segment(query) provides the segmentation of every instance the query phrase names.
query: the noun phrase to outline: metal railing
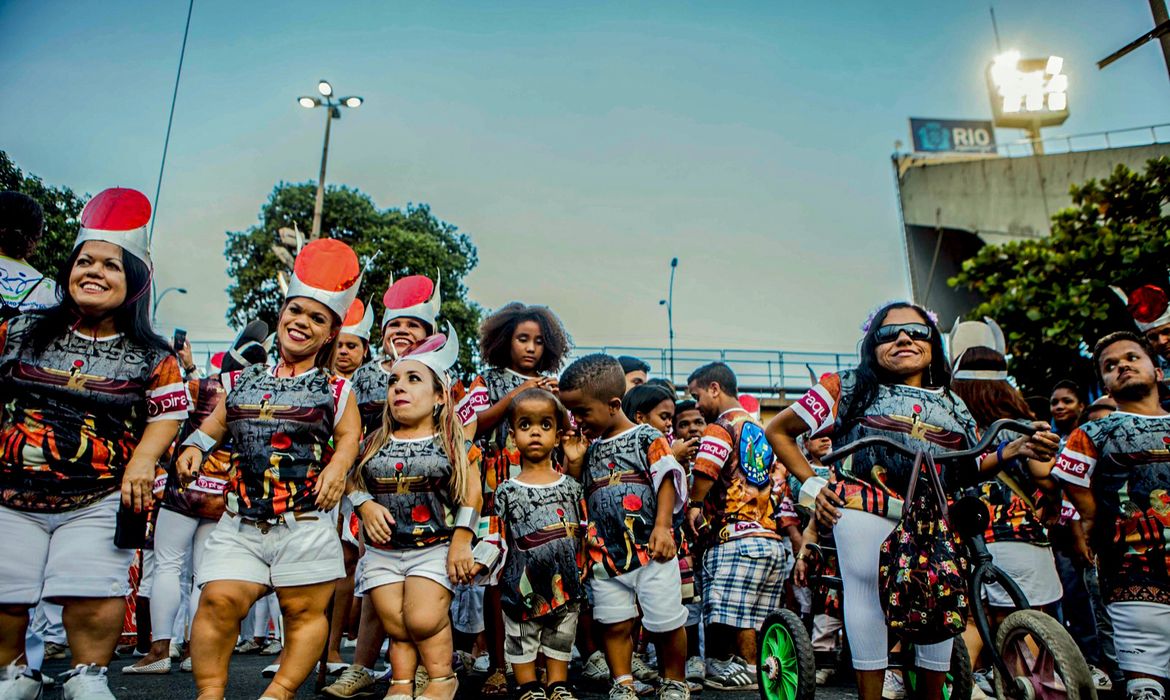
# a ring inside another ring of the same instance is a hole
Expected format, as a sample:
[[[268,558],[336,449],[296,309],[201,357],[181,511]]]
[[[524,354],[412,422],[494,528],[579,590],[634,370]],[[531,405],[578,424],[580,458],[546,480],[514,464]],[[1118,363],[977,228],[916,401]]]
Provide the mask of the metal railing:
[[[1109,148],[1151,145],[1170,142],[1170,124],[1164,123],[1155,125],[1069,135],[1048,137],[1040,139],[1025,139],[999,144],[996,148],[1000,155],[1007,157],[1020,157],[1033,155],[1033,144],[1040,144],[1045,155],[1076,152]]]
[[[705,364],[716,361],[726,362],[735,373],[742,391],[759,395],[792,398],[800,395],[812,385],[812,377],[829,372],[836,372],[856,366],[858,359],[856,353],[812,352],[777,350],[747,350],[700,348],[674,348],[674,375],[670,374],[670,352],[668,348],[641,346],[579,346],[570,351],[568,362],[590,353],[603,352],[616,356],[627,355],[640,358],[651,366],[651,376],[669,378],[680,390],[684,389],[687,378],[692,371]],[[206,368],[212,354],[226,349],[232,340],[192,340],[192,348],[195,362],[202,368]]]

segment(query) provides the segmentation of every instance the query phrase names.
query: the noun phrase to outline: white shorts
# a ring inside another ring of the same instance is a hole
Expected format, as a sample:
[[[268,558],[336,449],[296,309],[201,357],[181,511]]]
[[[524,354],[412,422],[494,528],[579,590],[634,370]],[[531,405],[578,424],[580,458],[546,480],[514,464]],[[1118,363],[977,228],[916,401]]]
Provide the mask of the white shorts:
[[[1025,595],[1030,605],[1034,607],[1044,606],[1059,601],[1064,595],[1051,548],[1023,542],[994,542],[987,545],[993,557],[993,563],[1015,581]],[[1015,606],[1006,590],[997,584],[985,584],[983,594],[991,606],[1009,608]]]
[[[615,624],[637,618],[641,608],[642,624],[650,633],[660,633],[674,630],[683,626],[687,619],[687,611],[681,602],[681,577],[677,559],[673,558],[665,562],[651,561],[635,570],[613,578],[592,578],[593,618],[602,625]]]
[[[135,551],[115,548],[113,540],[120,494],[116,493],[88,506],[60,513],[40,513],[19,511],[0,506],[0,603],[32,606],[42,599],[50,600],[73,597],[96,598],[122,598],[130,592],[129,571]]]
[[[145,598],[149,599],[153,590],[153,585],[155,574],[155,554],[153,549],[143,549],[141,552],[141,563],[139,583],[137,593],[137,597]]]
[[[404,582],[408,576],[428,578],[453,592],[454,588],[447,575],[448,543],[424,547],[400,550],[383,551],[368,546],[362,560],[361,575],[356,588],[366,595],[373,589],[381,586]]]
[[[316,515],[316,519],[296,519],[291,526],[283,523],[272,526],[267,533],[226,512],[208,538],[196,583],[201,587],[210,581],[231,580],[252,582],[276,588],[310,585],[334,580],[345,576],[343,556],[334,521],[330,520],[327,513],[302,514],[302,518]]]
[[[1162,678],[1170,678],[1170,606],[1148,602],[1120,602],[1106,605],[1112,619],[1118,666],[1122,671],[1146,674]]]

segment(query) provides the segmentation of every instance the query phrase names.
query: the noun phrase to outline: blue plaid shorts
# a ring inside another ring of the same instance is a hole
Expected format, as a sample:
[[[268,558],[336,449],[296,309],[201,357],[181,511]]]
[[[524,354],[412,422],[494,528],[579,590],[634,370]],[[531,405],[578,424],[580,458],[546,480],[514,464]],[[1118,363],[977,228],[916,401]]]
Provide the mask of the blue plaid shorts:
[[[720,624],[742,629],[757,629],[763,622],[765,617],[781,607],[784,584],[794,565],[792,554],[786,543],[776,539],[760,537],[744,537],[717,545],[705,552],[701,576],[703,616],[706,624]]]

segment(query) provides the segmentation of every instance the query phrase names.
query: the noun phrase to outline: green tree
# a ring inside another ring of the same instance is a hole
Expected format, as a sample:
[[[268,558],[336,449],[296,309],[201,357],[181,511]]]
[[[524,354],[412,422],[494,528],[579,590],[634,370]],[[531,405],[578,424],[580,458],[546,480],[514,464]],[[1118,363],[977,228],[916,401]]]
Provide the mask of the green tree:
[[[1055,380],[1071,378],[1088,387],[1096,382],[1094,370],[1082,350],[1110,331],[1136,329],[1121,301],[1108,289],[1111,284],[1128,291],[1146,283],[1165,287],[1170,263],[1170,159],[1163,157],[1149,161],[1143,174],[1119,164],[1109,177],[1071,187],[1073,206],[1054,215],[1051,237],[986,247],[964,264],[960,274],[948,281],[978,294],[985,301],[972,311],[970,318],[993,317],[1003,326],[1012,358],[1011,370],[1026,393],[1047,394]]]
[[[460,372],[473,372],[480,311],[479,306],[467,299],[463,279],[477,264],[477,252],[469,237],[450,224],[437,219],[426,204],[409,205],[404,209],[379,209],[368,195],[346,186],[327,186],[324,200],[322,235],[344,241],[353,248],[363,263],[378,255],[364,275],[360,295],[364,301],[374,300],[376,315],[374,346],[383,311],[381,299],[393,274],[395,279],[411,274],[441,275],[442,306],[440,324],[450,322],[461,338]],[[278,183],[259,213],[259,223],[240,232],[228,232],[225,250],[230,277],[228,321],[237,327],[258,318],[274,326],[283,299],[277,280],[278,272],[291,273],[292,246],[282,244],[281,229],[295,228],[307,232],[312,218],[316,183]]]
[[[41,205],[44,211],[44,235],[27,262],[52,279],[71,253],[80,225],[80,215],[88,195],[83,199],[67,187],[56,187],[45,184],[39,177],[23,173],[4,151],[0,151],[0,190],[19,191],[31,197]]]

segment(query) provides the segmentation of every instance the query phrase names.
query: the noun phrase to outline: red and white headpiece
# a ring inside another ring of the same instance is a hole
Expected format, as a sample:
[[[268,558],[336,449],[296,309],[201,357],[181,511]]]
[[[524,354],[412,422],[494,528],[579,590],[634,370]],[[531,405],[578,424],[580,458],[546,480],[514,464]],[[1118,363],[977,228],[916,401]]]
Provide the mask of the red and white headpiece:
[[[430,336],[395,361],[395,365],[408,360],[418,361],[430,368],[446,387],[451,387],[452,379],[448,373],[458,360],[459,350],[459,343],[457,335],[453,327],[448,322],[446,335],[439,333]]]
[[[350,334],[369,342],[374,320],[372,305],[366,305],[359,299],[355,299],[350,307],[340,332]]]
[[[386,309],[382,325],[383,330],[393,318],[406,317],[415,318],[427,324],[433,332],[437,330],[437,318],[440,312],[441,300],[440,287],[441,273],[435,282],[423,275],[413,275],[392,282],[382,299]]]
[[[339,319],[344,320],[351,305],[357,297],[361,276],[361,268],[356,254],[348,245],[335,239],[323,238],[308,243],[298,254],[295,260],[292,278],[289,282],[285,298],[302,297],[310,298],[327,306]]]
[[[1008,371],[960,369],[963,355],[973,347],[987,347],[1007,359],[1006,338],[1002,330],[994,320],[985,316],[983,322],[975,321],[960,322],[957,318],[953,326],[948,339],[949,356],[954,380],[980,380],[1005,381],[1008,377]]]
[[[1109,287],[1125,304],[1135,323],[1143,334],[1151,330],[1170,324],[1170,305],[1167,293],[1164,289],[1154,285],[1144,285],[1126,294],[1121,288],[1114,286]]]
[[[148,268],[152,267],[149,249],[148,226],[151,214],[151,205],[146,196],[137,190],[125,188],[107,188],[91,199],[85,206],[81,215],[81,227],[74,245],[74,249],[89,241],[102,241],[116,245],[145,263]]]

